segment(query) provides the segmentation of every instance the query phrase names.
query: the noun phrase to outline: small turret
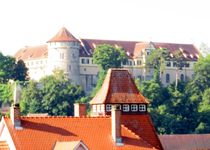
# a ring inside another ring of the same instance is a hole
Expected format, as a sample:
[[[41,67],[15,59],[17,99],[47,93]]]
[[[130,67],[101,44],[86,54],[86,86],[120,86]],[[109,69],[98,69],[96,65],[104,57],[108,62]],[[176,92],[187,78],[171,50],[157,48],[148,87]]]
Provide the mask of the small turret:
[[[79,66],[79,55],[80,43],[67,29],[63,27],[54,37],[47,42],[48,46],[48,73],[46,74],[52,74],[54,70],[63,70],[65,75],[71,80],[73,84],[78,85],[80,85]]]

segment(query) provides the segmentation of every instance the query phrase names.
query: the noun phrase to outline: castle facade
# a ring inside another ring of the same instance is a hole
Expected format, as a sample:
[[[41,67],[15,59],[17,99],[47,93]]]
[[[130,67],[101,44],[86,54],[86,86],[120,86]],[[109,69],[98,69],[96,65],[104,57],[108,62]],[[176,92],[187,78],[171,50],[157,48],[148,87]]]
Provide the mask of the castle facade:
[[[121,47],[125,50],[128,57],[128,62],[123,64],[122,63],[123,68],[128,69],[131,74],[136,78],[140,78],[140,81],[144,80],[148,80],[152,79],[153,75],[153,69],[148,69],[145,65],[147,60],[147,56],[150,55],[151,51],[157,49],[161,48],[165,48],[172,53],[176,50],[180,50],[186,62],[182,69],[178,71],[178,79],[183,81],[193,76],[193,65],[197,60],[199,56],[199,51],[194,45],[190,44],[162,43],[152,42],[130,41],[103,40],[93,39],[78,39],[73,36],[67,29],[63,27],[54,37],[49,40],[46,44],[37,46],[23,48],[18,51],[15,56],[17,61],[18,60],[22,59],[25,63],[29,70],[29,75],[30,79],[38,80],[44,76],[52,74],[55,69],[60,69],[64,71],[64,72],[72,82],[74,84],[82,86],[86,93],[90,93],[95,86],[97,82],[99,69],[97,65],[93,63],[92,55],[97,45],[104,44],[109,44],[115,47]],[[162,83],[165,85],[169,84],[175,81],[177,69],[176,65],[172,60],[167,62],[165,70],[162,75],[161,78]]]

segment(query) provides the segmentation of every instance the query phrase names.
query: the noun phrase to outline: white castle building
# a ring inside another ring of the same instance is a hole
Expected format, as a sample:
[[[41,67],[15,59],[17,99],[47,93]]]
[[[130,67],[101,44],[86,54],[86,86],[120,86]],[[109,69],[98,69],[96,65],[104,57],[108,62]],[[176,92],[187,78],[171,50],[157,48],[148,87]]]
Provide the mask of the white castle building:
[[[90,39],[76,39],[67,29],[63,27],[56,35],[45,44],[43,45],[23,48],[18,51],[15,56],[17,61],[18,60],[22,59],[25,63],[29,70],[29,75],[30,79],[38,80],[44,76],[52,74],[53,70],[58,69],[62,69],[72,82],[74,84],[81,85],[88,94],[95,86],[97,82],[99,69],[97,65],[93,63],[92,55],[94,50],[97,45],[102,44],[109,44],[115,47],[122,47],[126,52],[129,58],[127,63],[122,66],[128,69],[133,76],[142,80],[148,80],[153,77],[153,73],[152,69],[146,69],[145,64],[148,56],[152,50],[160,48],[165,48],[172,53],[176,50],[180,50],[181,51],[186,62],[187,62],[183,69],[179,71],[179,80],[185,80],[193,76],[193,65],[197,60],[199,56],[199,52],[194,45],[190,44],[161,43],[153,42],[127,41],[106,40]],[[166,85],[175,81],[176,71],[176,67],[173,61],[168,61],[166,67],[166,68],[162,76],[162,83]]]

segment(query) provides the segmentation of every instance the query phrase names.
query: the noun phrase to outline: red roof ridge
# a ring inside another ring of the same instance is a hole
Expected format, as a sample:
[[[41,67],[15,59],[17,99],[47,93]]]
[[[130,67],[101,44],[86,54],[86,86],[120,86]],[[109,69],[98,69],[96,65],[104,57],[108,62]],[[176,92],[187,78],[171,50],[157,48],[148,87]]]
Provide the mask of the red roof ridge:
[[[93,119],[98,118],[109,118],[111,117],[107,115],[105,116],[83,116],[79,117],[71,116],[21,116],[22,119],[38,119],[43,118],[41,119],[52,118],[70,118],[75,119],[82,118],[80,119],[85,118],[91,118],[89,119],[95,118]],[[9,118],[8,116],[7,118]]]
[[[117,42],[129,42],[136,43],[140,43],[143,41],[139,41],[125,40],[118,40],[106,39],[102,39],[88,38],[82,38],[82,40],[89,40],[100,41],[104,41]],[[116,42],[116,44],[117,44],[117,43]]]

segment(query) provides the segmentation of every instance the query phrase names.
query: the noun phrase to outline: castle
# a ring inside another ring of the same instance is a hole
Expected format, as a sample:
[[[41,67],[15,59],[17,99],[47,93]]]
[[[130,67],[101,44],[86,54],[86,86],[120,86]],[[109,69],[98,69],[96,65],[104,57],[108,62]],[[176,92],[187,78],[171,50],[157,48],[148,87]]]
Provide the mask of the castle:
[[[92,39],[78,39],[73,36],[64,26],[59,32],[44,45],[37,46],[31,47],[26,47],[21,49],[15,54],[16,60],[22,59],[25,63],[29,71],[29,75],[30,79],[38,80],[44,76],[52,74],[55,69],[62,69],[72,82],[74,84],[81,85],[87,94],[95,87],[97,82],[99,69],[97,65],[93,63],[93,59],[92,58],[93,52],[97,45],[102,44],[109,44],[115,47],[121,47],[125,50],[128,57],[128,62],[121,65],[126,69],[128,69],[131,74],[136,78],[138,78],[142,81],[143,80],[150,80],[153,76],[153,70],[145,67],[145,64],[147,60],[147,56],[150,55],[151,51],[155,49],[161,48],[165,48],[172,53],[176,50],[180,50],[187,63],[183,66],[182,70],[179,70],[179,74],[178,79],[183,81],[193,76],[193,65],[197,60],[199,56],[199,52],[194,45],[190,44],[161,43],[153,42],[127,41],[104,40]],[[172,60],[167,62],[165,71],[162,76],[162,83],[165,85],[169,84],[175,81],[176,71],[176,64]]]

